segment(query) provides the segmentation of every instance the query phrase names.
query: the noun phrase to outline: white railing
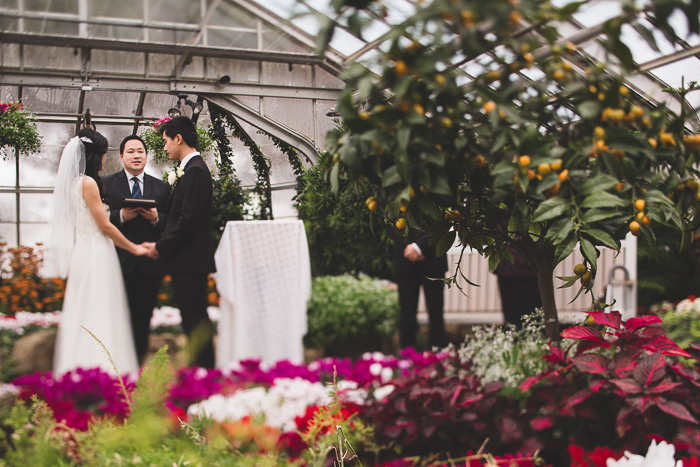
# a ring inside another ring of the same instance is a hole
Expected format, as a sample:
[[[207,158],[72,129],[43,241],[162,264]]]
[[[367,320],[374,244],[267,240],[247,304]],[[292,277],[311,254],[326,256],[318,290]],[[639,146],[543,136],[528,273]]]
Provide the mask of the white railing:
[[[446,323],[481,324],[503,322],[500,299],[496,276],[489,271],[487,259],[472,251],[465,251],[462,260],[461,270],[470,281],[479,285],[479,288],[470,285],[459,276],[458,281],[461,291],[455,286],[445,289],[445,298],[444,311]],[[554,278],[555,298],[560,320],[574,322],[585,319],[584,311],[590,309],[592,297],[604,298],[614,266],[622,266],[627,270],[634,288],[632,295],[636,294],[636,239],[632,237],[624,241],[619,253],[609,249],[602,249],[598,262],[598,270],[591,294],[582,294],[572,302],[578,290],[578,286],[562,289],[558,288],[563,282],[556,276],[571,276],[575,265],[584,261],[578,249],[555,268]],[[459,256],[459,248],[453,248],[448,252],[449,276],[454,274]],[[424,324],[428,321],[422,291],[419,306],[419,321]],[[634,311],[637,303],[627,303],[627,307]],[[617,304],[622,305],[619,298]]]

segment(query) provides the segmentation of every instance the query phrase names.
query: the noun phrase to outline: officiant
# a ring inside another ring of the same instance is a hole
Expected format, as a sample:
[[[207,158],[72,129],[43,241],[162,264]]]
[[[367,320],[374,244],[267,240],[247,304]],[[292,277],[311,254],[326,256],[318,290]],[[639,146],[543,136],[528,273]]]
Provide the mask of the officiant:
[[[103,177],[103,184],[109,199],[110,221],[133,243],[154,242],[160,239],[165,227],[171,192],[170,187],[167,183],[144,172],[147,161],[147,153],[144,141],[138,135],[129,135],[120,144],[120,156],[124,169]],[[151,316],[155,307],[164,272],[158,262],[145,256],[137,257],[124,250],[117,249],[125,284],[129,305],[133,335],[140,366],[147,355]]]

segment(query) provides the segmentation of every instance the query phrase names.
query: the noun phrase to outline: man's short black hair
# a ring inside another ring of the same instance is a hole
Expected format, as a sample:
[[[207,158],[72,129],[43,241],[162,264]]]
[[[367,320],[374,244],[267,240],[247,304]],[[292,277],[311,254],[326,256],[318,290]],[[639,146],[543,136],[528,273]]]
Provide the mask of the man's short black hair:
[[[144,141],[140,136],[136,135],[129,135],[124,138],[120,144],[119,151],[120,154],[123,154],[126,143],[131,140],[137,140],[141,142],[144,148],[144,150],[147,150],[146,145]]]
[[[198,137],[197,131],[195,126],[191,119],[185,116],[178,116],[160,125],[158,130],[160,134],[164,134],[173,139],[179,134],[181,135],[185,143],[192,148],[197,149]]]

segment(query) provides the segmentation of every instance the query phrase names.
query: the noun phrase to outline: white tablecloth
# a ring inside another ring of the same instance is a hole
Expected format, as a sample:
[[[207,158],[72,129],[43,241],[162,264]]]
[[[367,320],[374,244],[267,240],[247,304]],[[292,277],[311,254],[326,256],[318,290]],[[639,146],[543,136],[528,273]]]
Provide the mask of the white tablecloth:
[[[303,363],[303,337],[307,331],[306,308],[311,290],[310,264],[307,240],[303,223],[299,220],[275,220],[271,221],[229,221],[225,229],[215,255],[217,271],[215,275],[218,291],[221,297],[221,316],[218,326],[216,366],[223,369],[236,360],[252,358],[268,363],[287,359],[297,363]]]

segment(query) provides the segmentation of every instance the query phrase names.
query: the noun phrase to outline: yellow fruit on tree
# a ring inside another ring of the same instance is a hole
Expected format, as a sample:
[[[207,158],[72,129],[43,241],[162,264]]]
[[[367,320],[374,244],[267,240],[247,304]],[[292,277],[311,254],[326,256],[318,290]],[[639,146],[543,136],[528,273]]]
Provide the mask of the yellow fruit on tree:
[[[549,163],[547,163],[543,162],[538,165],[538,169],[537,169],[540,174],[544,176],[545,175],[550,172],[551,168]]]
[[[478,168],[484,167],[486,164],[486,160],[484,156],[480,154],[476,156],[475,155],[473,162],[474,166]]]
[[[636,209],[639,211],[640,211],[644,210],[645,206],[645,200],[643,199],[637,199],[634,204]]]
[[[641,218],[642,223],[649,225],[651,221],[649,217],[645,215],[644,215],[642,219]]]
[[[395,70],[397,74],[397,75],[401,76],[407,73],[407,66],[403,60],[397,60],[395,64]]]
[[[378,209],[378,205],[376,201],[372,201],[372,202],[368,204],[368,206],[369,210],[373,212],[377,210]]]
[[[641,228],[640,224],[636,221],[632,221],[629,225],[629,229],[632,234],[636,236],[639,234]]]
[[[558,177],[561,182],[568,180],[569,176],[569,172],[567,168],[560,173]]]
[[[580,276],[585,272],[587,271],[585,264],[579,263],[574,266],[574,274],[578,276]]]
[[[445,82],[445,77],[441,74],[436,74],[435,77],[435,81],[438,86],[443,86]]]
[[[365,200],[367,206],[369,206],[369,204],[375,201],[375,198],[372,196],[371,196],[367,198],[366,201]]]
[[[588,289],[591,283],[592,275],[591,271],[585,271],[581,276],[580,281],[582,286]]]
[[[406,225],[406,219],[402,217],[396,221],[395,225],[397,229],[404,229]]]
[[[488,113],[495,109],[496,109],[497,105],[494,101],[488,101],[482,107],[485,112]]]
[[[531,162],[531,158],[527,155],[522,155],[518,158],[518,162],[521,167],[525,167],[529,166]]]
[[[561,170],[563,161],[562,160],[558,158],[550,164],[551,169],[555,171],[557,171]]]

